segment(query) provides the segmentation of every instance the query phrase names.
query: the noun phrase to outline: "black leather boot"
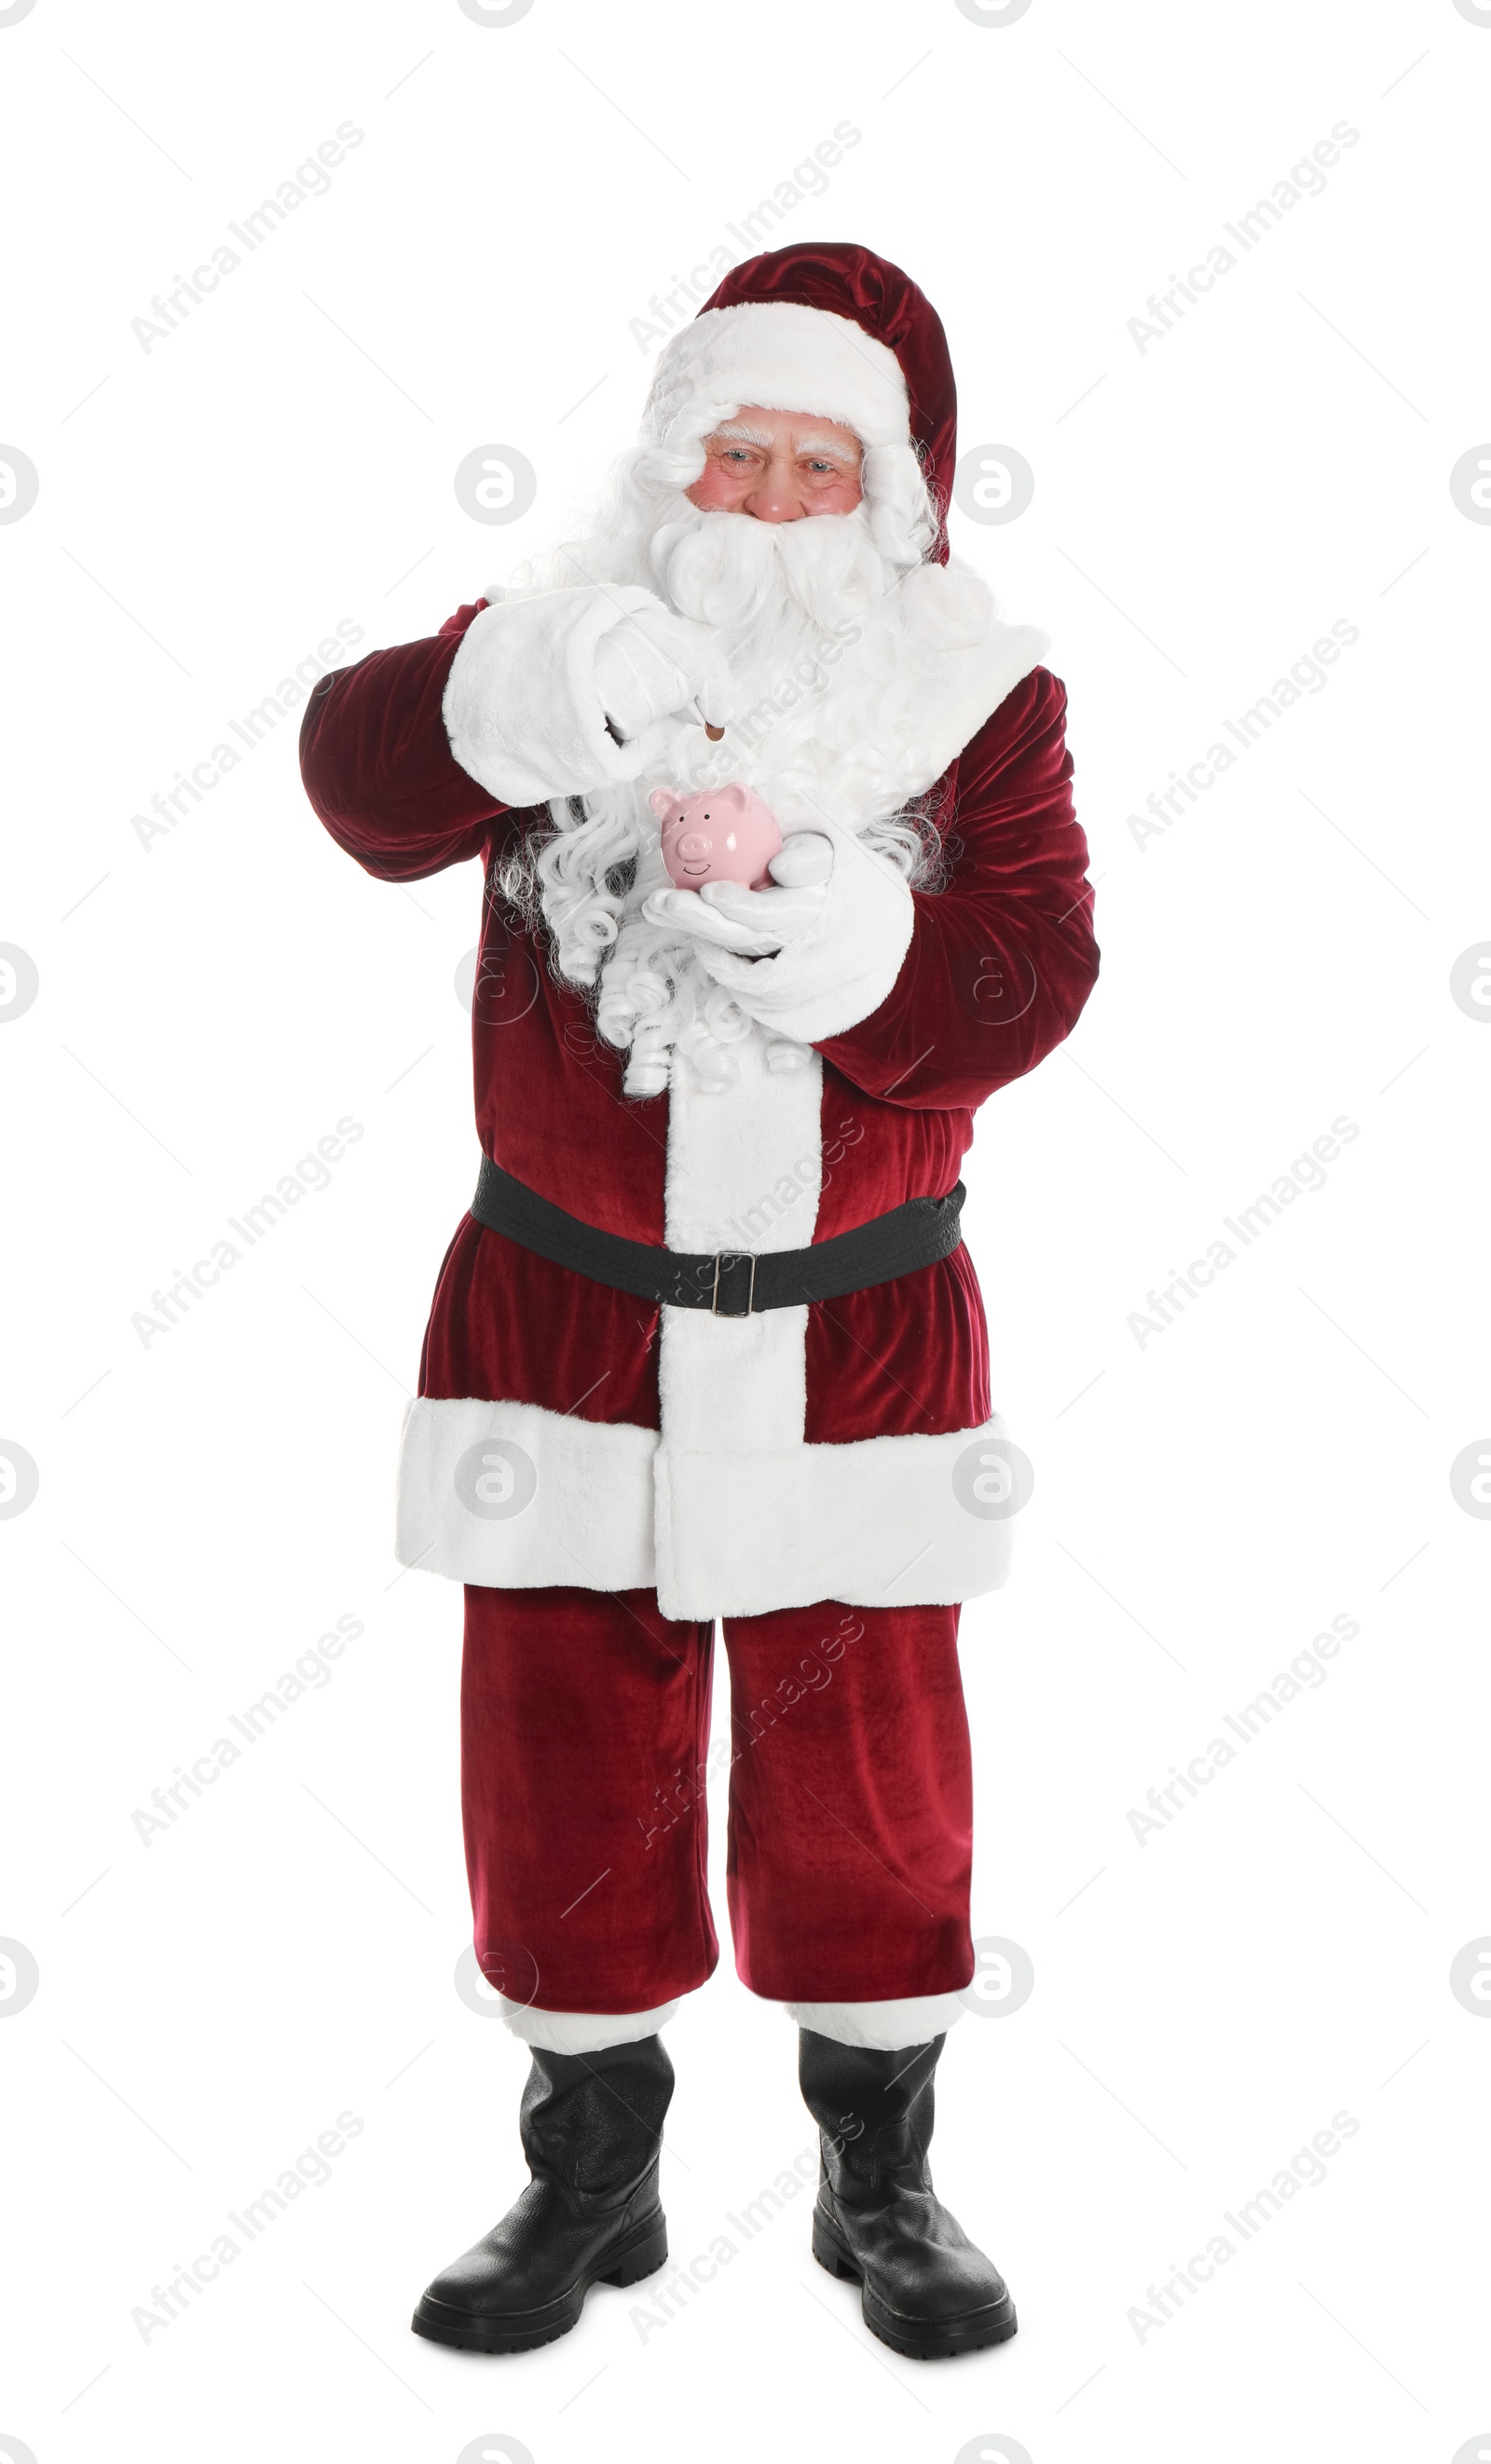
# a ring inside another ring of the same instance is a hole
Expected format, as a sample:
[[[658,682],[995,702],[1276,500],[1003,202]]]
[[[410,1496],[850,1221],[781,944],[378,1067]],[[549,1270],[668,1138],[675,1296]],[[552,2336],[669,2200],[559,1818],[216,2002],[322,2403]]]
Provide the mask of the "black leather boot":
[[[553,2341],[577,2324],[588,2290],[595,2281],[626,2286],[662,2267],[668,2256],[665,2220],[657,2197],[660,2133],[674,2084],[674,2068],[656,2035],[584,2056],[564,2056],[535,2047],[520,2111],[520,2133],[533,2180],[487,2236],[434,2278],[422,2297],[411,2322],[415,2333],[434,2341],[489,2354],[521,2351]]]
[[[893,2052],[847,2046],[812,2032],[801,2030],[799,2073],[803,2095],[820,2131],[820,2185],[812,2221],[812,2254],[831,2274],[861,2284],[861,2313],[870,2331],[902,2355],[922,2359],[951,2356],[1000,2343],[1016,2332],[1015,2308],[1003,2279],[933,2193],[925,2154],[933,2129],[934,2074],[945,2037]]]

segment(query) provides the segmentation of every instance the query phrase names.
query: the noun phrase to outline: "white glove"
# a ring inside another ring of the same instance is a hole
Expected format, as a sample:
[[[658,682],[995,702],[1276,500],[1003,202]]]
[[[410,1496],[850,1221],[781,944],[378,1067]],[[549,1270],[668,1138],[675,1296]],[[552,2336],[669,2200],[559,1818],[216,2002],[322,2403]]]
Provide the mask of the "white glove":
[[[698,700],[701,716],[723,725],[722,710],[731,703],[728,672],[714,635],[703,626],[675,614],[647,593],[627,593],[648,601],[602,635],[595,646],[592,681],[605,718],[629,748],[644,741],[660,721],[689,713],[689,705]]]
[[[672,730],[701,715],[723,726],[733,714],[733,691],[723,654],[710,629],[671,613],[654,594],[640,587],[606,584],[553,591],[490,605],[472,622],[452,663],[442,711],[456,760],[505,805],[522,806],[626,781],[659,764],[662,749]]]
[[[896,983],[913,935],[916,908],[900,869],[834,824],[826,834],[831,856],[827,879],[756,892],[728,884],[708,885],[702,891],[655,891],[645,912],[692,930],[704,972],[730,990],[741,1008],[771,1035],[804,1046],[845,1032],[878,1010]],[[769,868],[777,878],[792,848],[816,833],[796,834]],[[822,861],[805,851],[788,867]]]
[[[769,860],[768,868],[774,881],[790,889],[797,889],[827,883],[834,869],[835,852],[832,840],[817,830],[802,829],[789,835],[777,856]]]
[[[779,887],[760,891],[730,882],[708,883],[697,891],[673,888],[652,893],[643,912],[650,921],[691,933],[701,942],[746,958],[779,953],[818,919],[835,860],[832,843],[819,832],[803,831],[791,836],[767,868]]]

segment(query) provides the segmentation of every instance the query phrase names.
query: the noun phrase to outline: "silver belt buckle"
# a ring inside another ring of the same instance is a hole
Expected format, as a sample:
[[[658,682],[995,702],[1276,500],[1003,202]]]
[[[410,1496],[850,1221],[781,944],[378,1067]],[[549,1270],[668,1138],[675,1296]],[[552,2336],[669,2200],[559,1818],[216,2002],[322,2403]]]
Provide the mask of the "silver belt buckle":
[[[714,1254],[714,1277],[711,1301],[711,1314],[722,1314],[718,1306],[722,1261],[726,1259],[734,1263],[747,1256],[750,1261],[750,1276],[746,1307],[744,1312],[728,1310],[722,1313],[727,1316],[750,1315],[753,1311],[755,1272],[757,1253],[726,1252],[717,1250]]]

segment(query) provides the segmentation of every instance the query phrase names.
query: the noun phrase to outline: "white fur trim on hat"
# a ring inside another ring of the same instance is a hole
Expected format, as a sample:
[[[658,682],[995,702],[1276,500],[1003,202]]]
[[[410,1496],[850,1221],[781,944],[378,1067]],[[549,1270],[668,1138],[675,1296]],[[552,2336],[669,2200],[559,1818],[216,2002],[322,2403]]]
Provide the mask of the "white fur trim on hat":
[[[792,301],[749,301],[701,314],[671,340],[659,357],[644,414],[644,435],[664,442],[679,414],[694,404],[749,406],[821,415],[853,429],[866,447],[909,443],[909,401],[904,376],[895,354],[850,319]]]

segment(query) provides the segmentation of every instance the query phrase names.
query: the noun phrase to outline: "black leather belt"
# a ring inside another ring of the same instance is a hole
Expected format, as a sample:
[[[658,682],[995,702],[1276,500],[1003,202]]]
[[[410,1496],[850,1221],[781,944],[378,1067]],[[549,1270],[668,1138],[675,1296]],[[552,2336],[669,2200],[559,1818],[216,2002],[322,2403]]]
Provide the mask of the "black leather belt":
[[[686,1253],[604,1232],[558,1207],[483,1156],[471,1213],[478,1221],[540,1256],[617,1289],[668,1306],[696,1309],[729,1317],[827,1300],[890,1281],[946,1258],[961,1243],[962,1182],[944,1199],[915,1199],[842,1234],[790,1251]]]

